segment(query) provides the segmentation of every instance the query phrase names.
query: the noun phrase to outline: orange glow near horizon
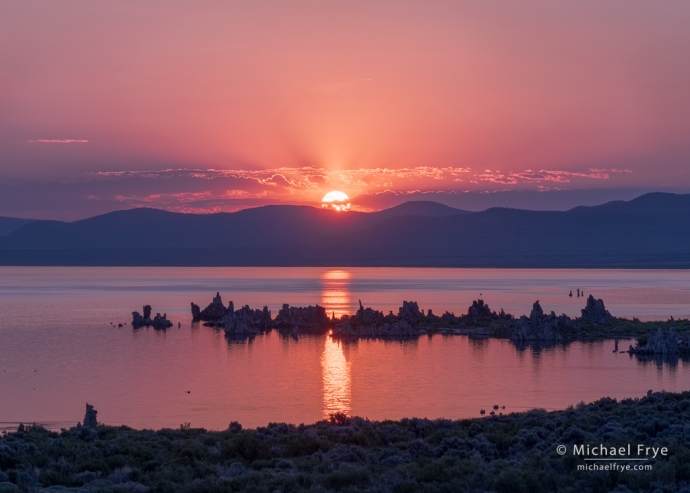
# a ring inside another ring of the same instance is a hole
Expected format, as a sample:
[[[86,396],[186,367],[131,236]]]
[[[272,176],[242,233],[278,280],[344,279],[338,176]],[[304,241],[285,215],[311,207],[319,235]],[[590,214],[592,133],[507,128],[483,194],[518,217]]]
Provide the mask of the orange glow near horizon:
[[[322,208],[325,208],[335,210],[339,212],[342,212],[350,210],[351,204],[348,196],[344,193],[340,191],[331,191],[326,194],[322,199]]]
[[[478,0],[462,2],[383,1],[379,2],[231,2],[177,3],[161,8],[133,1],[79,3],[79,8],[65,8],[62,2],[8,2],[0,8],[0,64],[4,97],[0,101],[1,154],[0,184],[12,184],[0,192],[0,214],[49,215],[71,203],[75,215],[139,207],[153,207],[182,212],[234,211],[251,206],[282,203],[315,205],[328,191],[341,190],[353,200],[352,208],[377,208],[386,196],[405,197],[411,194],[628,188],[690,187],[689,160],[690,95],[688,53],[690,49],[690,2],[577,2],[529,1],[528,5],[500,0],[500,6]],[[331,202],[329,207],[340,211],[347,205]]]

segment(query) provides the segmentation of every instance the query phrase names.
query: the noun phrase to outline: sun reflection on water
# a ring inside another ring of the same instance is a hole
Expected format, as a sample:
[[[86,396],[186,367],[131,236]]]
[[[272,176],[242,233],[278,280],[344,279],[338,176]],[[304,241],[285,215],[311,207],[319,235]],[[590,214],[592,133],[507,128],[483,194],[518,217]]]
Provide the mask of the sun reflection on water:
[[[323,386],[323,417],[326,419],[333,413],[339,412],[347,414],[351,414],[351,377],[350,364],[345,357],[342,346],[339,342],[329,337],[325,337],[325,347],[321,359]]]
[[[350,313],[350,303],[351,299],[349,285],[351,276],[349,272],[345,270],[330,270],[321,275],[321,282],[322,286],[321,293],[321,305],[324,306],[329,317],[334,315],[337,317]]]

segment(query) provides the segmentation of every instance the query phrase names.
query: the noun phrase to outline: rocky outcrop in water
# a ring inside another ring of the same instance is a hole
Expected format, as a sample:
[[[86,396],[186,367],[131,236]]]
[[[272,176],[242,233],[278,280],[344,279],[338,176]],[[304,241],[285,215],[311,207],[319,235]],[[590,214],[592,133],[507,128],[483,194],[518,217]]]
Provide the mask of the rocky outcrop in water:
[[[571,328],[572,320],[565,315],[558,316],[552,311],[549,315],[545,315],[538,301],[536,301],[530,314],[530,317],[522,316],[519,319],[509,322],[508,327],[510,340],[516,343],[529,342],[543,342],[552,343],[561,342],[565,339],[562,333],[565,329]]]
[[[231,300],[227,308],[224,306],[219,292],[218,291],[212,302],[205,308],[201,311],[199,306],[191,302],[191,309],[193,320],[195,322],[199,321],[210,322],[217,321],[229,314],[234,313],[234,306]]]
[[[606,309],[602,299],[596,299],[590,294],[587,300],[585,308],[581,310],[582,315],[580,319],[584,322],[592,322],[596,324],[606,324],[612,321],[613,317],[611,315]]]
[[[248,304],[230,314],[228,314],[219,321],[211,323],[206,323],[205,325],[212,325],[222,327],[227,335],[236,336],[241,336],[250,335],[269,330],[271,329],[272,323],[271,313],[265,305],[262,309],[251,309]]]
[[[172,322],[167,319],[167,314],[165,313],[162,315],[158,312],[152,320],[151,326],[155,329],[166,329],[173,326]]]
[[[359,308],[355,315],[347,318],[359,325],[382,325],[387,321],[391,322],[396,320],[391,311],[388,316],[384,315],[382,311],[376,310],[368,307],[364,308],[360,299],[359,304]],[[408,302],[404,302],[405,305]]]
[[[473,301],[471,306],[468,308],[467,317],[471,319],[486,318],[492,318],[492,313],[488,305],[484,303],[483,299],[479,299]]]
[[[491,311],[488,304],[481,299],[479,299],[472,302],[472,304],[468,309],[466,317],[467,321],[490,320],[508,320],[513,318],[512,316],[505,313],[503,309],[499,312]]]
[[[403,305],[399,308],[398,315],[398,321],[403,321],[412,326],[419,324],[420,322],[424,321],[425,317],[423,310],[419,309],[417,302],[413,302],[403,301]],[[360,309],[362,308],[361,301],[360,302]]]
[[[333,336],[352,337],[414,337],[424,333],[480,334],[486,336],[508,337],[514,342],[555,343],[593,335],[601,337],[601,326],[615,321],[604,305],[603,301],[590,295],[580,318],[570,319],[567,315],[545,314],[538,301],[534,304],[530,315],[516,319],[502,309],[498,312],[494,311],[481,299],[474,300],[465,314],[460,316],[447,312],[440,316],[434,315],[430,309],[426,314],[415,301],[404,301],[395,316],[392,311],[387,315],[375,309],[363,307],[361,300],[358,311],[352,316],[344,315],[339,319],[329,318],[323,306],[295,307],[284,303],[274,321],[266,306],[261,310],[252,310],[248,305],[236,311],[231,300],[226,308],[218,292],[212,302],[202,310],[195,303],[190,304],[194,321],[205,321],[204,325],[223,328],[227,334],[241,336],[278,328],[282,333],[298,337],[300,333],[322,334],[333,328]],[[135,313],[136,326],[145,325],[146,318]],[[150,315],[150,307],[145,307],[145,315]],[[170,324],[163,315],[163,324]]]
[[[354,316],[343,316],[340,322],[336,324],[332,334],[335,337],[353,338],[360,337],[406,338],[419,336],[420,331],[412,326],[411,319],[418,323],[424,320],[424,316],[415,302],[403,302],[403,306],[399,309],[398,316],[391,314],[384,316],[382,312],[369,308],[364,308],[360,300],[358,310]]]
[[[195,323],[201,319],[201,310],[199,306],[200,305],[194,304],[196,303],[191,302],[191,308],[192,318]]]
[[[160,315],[158,312],[155,317],[151,320],[151,311],[152,309],[150,305],[145,305],[143,308],[143,316],[136,311],[132,313],[133,320],[132,321],[132,327],[136,329],[143,327],[152,327],[156,329],[166,329],[174,325],[167,318],[167,314]]]
[[[95,428],[98,426],[97,417],[97,412],[92,405],[86,404],[86,410],[85,415],[82,426],[84,428]]]
[[[296,327],[298,333],[323,333],[328,330],[329,320],[324,307],[318,305],[305,307],[292,307],[284,303],[272,325],[283,331],[289,331],[292,333]]]
[[[344,320],[337,324],[333,332],[333,337],[358,337],[405,338],[416,337],[420,335],[420,331],[414,328],[407,322],[403,320],[390,323],[385,322],[380,325],[355,325],[350,319]]]
[[[462,316],[460,317],[455,316],[454,314],[447,311],[439,317],[438,316],[438,321],[447,327],[450,327],[459,325],[462,319]]]
[[[652,355],[673,356],[690,354],[690,333],[679,337],[676,331],[672,326],[666,333],[660,328],[653,334],[647,338],[638,340],[637,345],[629,347],[629,352],[633,354],[644,355]]]
[[[132,327],[136,329],[147,325],[150,325],[151,322],[150,318],[146,318],[139,313],[138,311],[133,311],[132,314],[133,319],[131,323]]]

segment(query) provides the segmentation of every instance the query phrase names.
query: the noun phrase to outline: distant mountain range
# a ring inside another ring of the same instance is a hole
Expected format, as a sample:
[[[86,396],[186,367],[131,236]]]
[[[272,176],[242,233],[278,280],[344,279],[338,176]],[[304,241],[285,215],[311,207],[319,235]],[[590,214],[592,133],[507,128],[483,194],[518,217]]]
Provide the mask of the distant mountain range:
[[[617,201],[593,207],[579,207],[563,212],[552,212],[494,208],[479,212],[468,212],[433,202],[408,202],[393,208],[371,213],[350,212],[342,213],[305,206],[266,206],[233,213],[201,214],[182,214],[153,209],[137,209],[114,212],[75,222],[13,220],[0,217],[0,265],[107,265],[232,266],[251,265],[274,266],[412,266],[485,267],[625,267],[690,268],[690,195],[650,193],[627,202]]]
[[[8,234],[22,226],[29,223],[34,220],[28,219],[22,219],[10,217],[4,217],[0,216],[0,237]]]

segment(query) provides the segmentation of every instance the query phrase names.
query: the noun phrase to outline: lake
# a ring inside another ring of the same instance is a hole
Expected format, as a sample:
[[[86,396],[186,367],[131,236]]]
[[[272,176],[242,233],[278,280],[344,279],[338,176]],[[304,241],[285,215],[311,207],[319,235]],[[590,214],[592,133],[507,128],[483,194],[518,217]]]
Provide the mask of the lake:
[[[141,428],[177,427],[182,423],[222,430],[233,420],[251,428],[277,421],[309,424],[337,411],[375,419],[411,417],[446,418],[474,417],[498,404],[504,413],[534,408],[557,409],[603,397],[640,397],[650,390],[682,391],[690,388],[690,364],[661,365],[640,362],[627,354],[612,353],[613,341],[579,343],[539,351],[519,350],[507,340],[474,340],[464,336],[426,335],[414,341],[361,340],[344,344],[325,336],[285,338],[273,331],[246,341],[226,341],[223,332],[191,323],[190,301],[205,307],[219,290],[225,304],[268,306],[275,316],[282,303],[301,306],[318,303],[337,315],[355,312],[360,299],[365,306],[396,311],[403,300],[416,301],[427,311],[464,313],[474,299],[483,298],[492,309],[527,315],[537,299],[545,310],[577,316],[586,299],[567,296],[578,289],[602,299],[613,315],[644,320],[690,317],[690,270],[650,270],[307,268],[114,268],[0,267],[0,427],[14,427],[19,422],[38,422],[52,428],[70,427],[83,418],[85,401],[97,407],[100,422]],[[150,304],[155,312],[165,312],[175,325],[167,331],[130,328],[131,312]]]

